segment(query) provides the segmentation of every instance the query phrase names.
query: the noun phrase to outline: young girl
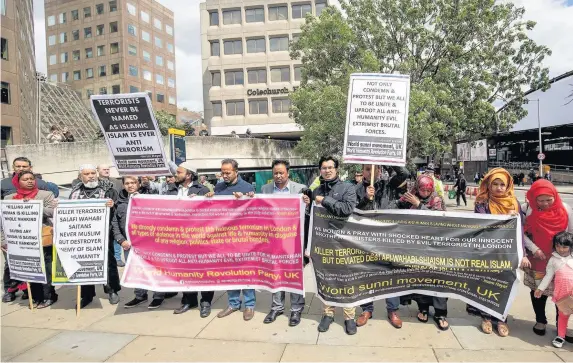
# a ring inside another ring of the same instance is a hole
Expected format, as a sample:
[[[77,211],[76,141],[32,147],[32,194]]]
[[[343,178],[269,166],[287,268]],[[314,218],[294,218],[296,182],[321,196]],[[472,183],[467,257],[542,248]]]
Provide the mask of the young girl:
[[[547,265],[546,275],[542,280],[534,294],[535,298],[541,298],[543,292],[549,285],[552,280],[554,281],[553,301],[556,303],[562,299],[573,296],[573,258],[572,254],[573,242],[573,233],[565,232],[561,232],[556,234],[553,240],[553,253]],[[558,336],[554,339],[552,343],[555,347],[560,348],[564,345],[569,316],[560,310],[558,313]]]

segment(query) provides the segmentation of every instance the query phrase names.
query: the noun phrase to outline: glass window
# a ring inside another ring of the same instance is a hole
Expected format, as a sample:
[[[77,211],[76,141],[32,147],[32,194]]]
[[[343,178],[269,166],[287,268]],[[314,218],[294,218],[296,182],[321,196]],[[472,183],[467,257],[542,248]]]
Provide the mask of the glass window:
[[[142,11],[140,12],[141,18],[144,22],[149,23],[150,21],[150,17],[148,13],[144,11]]]
[[[150,53],[144,50],[142,52],[144,61],[151,62],[151,57]]]
[[[248,77],[248,83],[251,84],[257,84],[266,83],[267,81],[267,74],[266,69],[252,69],[254,70],[249,70],[247,71]]]
[[[212,86],[215,86],[220,87],[221,85],[221,73],[218,71],[214,72],[211,72],[211,76]]]
[[[110,44],[110,54],[115,54],[119,53],[119,43],[117,42]]]
[[[209,11],[209,16],[210,26],[218,26],[219,24],[219,15],[218,11],[211,11],[210,13]]]
[[[60,38],[60,43],[62,44],[67,42],[67,34],[66,32],[62,32],[61,34],[60,32],[59,40]]]
[[[101,65],[100,67],[99,65],[98,74],[99,72],[99,77],[105,77],[106,75],[106,65]]]
[[[92,31],[91,27],[87,27],[85,28],[84,29],[84,38],[87,39],[92,37]]]
[[[293,19],[298,19],[303,18],[305,17],[307,13],[311,13],[311,5],[309,4],[301,4],[299,5],[292,5],[292,15]]]
[[[161,66],[165,65],[164,64],[163,61],[163,57],[159,55],[156,55],[155,59],[156,65]]]
[[[103,95],[107,94],[107,87],[100,87],[99,92],[99,94]]]
[[[112,85],[112,94],[119,94],[121,92],[120,89],[120,85]]]
[[[247,47],[247,53],[264,53],[266,50],[265,38],[259,38],[255,39],[247,39],[246,43]]]
[[[162,23],[159,19],[155,18],[153,20],[154,27],[160,30],[162,30]]]
[[[240,40],[226,40],[228,41],[224,41],[224,54],[227,55],[238,54],[242,54],[242,41]]]
[[[172,27],[169,25],[165,25],[166,33],[170,35],[173,35],[173,27]]]
[[[147,32],[142,30],[142,39],[145,41],[150,42],[150,34]]]
[[[104,56],[105,54],[105,45],[99,45],[101,46],[97,46],[97,54],[98,58],[100,56]]]
[[[288,113],[290,108],[290,100],[288,99],[273,99],[272,102],[273,113]]]
[[[57,56],[54,54],[53,54],[49,56],[49,65],[53,65],[57,64]]]
[[[59,16],[59,23],[61,24],[65,24],[67,20],[67,16],[66,15],[68,14],[64,13],[60,13]]]
[[[223,10],[223,23],[224,25],[237,24],[241,24],[241,10],[239,9],[237,10]]]
[[[169,96],[169,104],[172,105],[176,105],[176,98],[173,96]]]
[[[116,63],[111,65],[112,75],[116,75],[120,73],[120,67],[119,63]]]
[[[273,21],[282,20],[287,20],[288,18],[288,10],[287,6],[269,6],[268,10],[269,14],[269,20]]]
[[[129,66],[129,75],[137,77],[138,75],[138,68],[136,66],[130,65]]]
[[[294,80],[297,81],[301,81],[301,66],[294,66]]]
[[[143,71],[143,76],[144,80],[151,81],[152,81],[152,75],[150,71],[144,70]]]
[[[271,82],[290,82],[290,67],[278,67],[276,68],[271,68]]]
[[[133,4],[129,3],[127,3],[127,9],[129,14],[135,16],[136,14],[136,8]]]
[[[244,101],[227,101],[226,104],[226,115],[229,116],[233,116],[244,115]]]
[[[155,42],[155,46],[160,48],[164,47],[162,45],[162,39],[156,36],[154,38]]]
[[[86,79],[90,79],[94,77],[93,68],[88,68],[85,70],[86,74]]]
[[[91,17],[91,7],[84,7],[83,11],[84,15],[84,19],[85,18]]]
[[[50,77],[50,81],[53,82],[57,82],[57,74],[51,74]]]
[[[81,57],[80,54],[80,50],[75,50],[72,52],[73,58],[74,61],[79,61]]]
[[[271,52],[282,51],[288,51],[289,40],[288,36],[282,36],[278,37],[269,37],[270,50]]]
[[[6,60],[8,60],[8,43],[7,39],[3,38],[1,38],[1,48],[0,52],[1,56],[1,59]]]
[[[164,84],[164,77],[160,74],[156,74],[156,83],[162,85]]]
[[[110,33],[113,33],[118,32],[118,23],[117,21],[115,22],[111,22],[110,25]]]
[[[264,9],[265,8],[261,7],[259,8],[255,8],[245,9],[246,21],[247,23],[260,22],[264,22]]]
[[[319,17],[326,6],[326,2],[320,1],[316,1],[315,8],[315,13],[317,17]]]
[[[49,16],[48,16],[47,20],[48,26],[52,26],[56,24],[56,17],[53,15]]]
[[[61,75],[61,82],[64,82],[65,83],[69,81],[69,72],[63,72]]]
[[[60,54],[60,63],[67,63],[68,61],[68,53],[66,52]]]
[[[171,78],[168,78],[168,87],[173,88],[175,88],[175,80]]]
[[[56,44],[56,36],[54,35],[50,35],[48,38],[48,44],[51,46]]]
[[[93,94],[93,89],[87,89],[86,91],[86,95],[89,100],[90,98],[94,93]]]
[[[174,63],[171,61],[167,61],[167,66],[169,70],[174,70]]]
[[[167,43],[167,50],[171,53],[175,52],[174,51],[173,44],[169,43]]]
[[[97,25],[96,28],[96,36],[99,36],[104,34],[104,24],[100,24],[102,25]]]
[[[220,102],[212,102],[213,112],[213,116],[216,117],[221,117],[222,115],[222,103]]]
[[[135,86],[130,85],[129,90],[130,93],[135,93],[139,92],[139,88]]]
[[[111,0],[113,1],[109,1],[109,6],[110,12],[114,12],[117,11],[117,1],[115,0]]]
[[[75,41],[79,40],[80,38],[80,31],[78,30],[72,30],[72,40]]]
[[[99,16],[100,15],[104,13],[104,4],[96,4],[96,12]]]
[[[236,85],[243,85],[244,83],[244,77],[242,69],[237,71],[225,71],[225,85],[229,86]]]
[[[266,100],[251,100],[253,101],[249,101],[249,114],[253,115],[258,114],[268,114],[268,101]]]
[[[90,48],[85,48],[86,57],[84,58],[93,58],[93,50],[90,46]]]
[[[135,26],[131,24],[128,24],[128,33],[131,35],[136,36],[136,33],[137,31]]]
[[[81,71],[79,70],[75,70],[77,71],[73,71],[73,79],[74,81],[78,81],[81,80]]]
[[[79,11],[76,9],[71,11],[71,15],[72,21],[79,20]]]
[[[160,93],[157,93],[156,96],[156,101],[160,103],[164,103],[164,95]]]
[[[128,45],[128,54],[134,56],[138,55],[137,54],[137,47],[134,45],[130,45],[132,44]]]
[[[210,44],[211,56],[220,56],[220,45],[219,41],[210,41]]]

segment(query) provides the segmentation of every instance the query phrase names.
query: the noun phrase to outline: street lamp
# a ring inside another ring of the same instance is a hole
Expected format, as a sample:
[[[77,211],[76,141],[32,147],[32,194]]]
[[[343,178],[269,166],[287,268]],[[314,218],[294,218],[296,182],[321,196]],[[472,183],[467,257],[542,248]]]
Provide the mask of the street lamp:
[[[537,102],[537,115],[538,123],[539,143],[539,152],[538,156],[539,162],[539,173],[540,177],[543,177],[543,162],[539,155],[543,153],[542,142],[542,134],[540,118],[540,99],[535,99],[537,100],[528,100],[528,102]]]

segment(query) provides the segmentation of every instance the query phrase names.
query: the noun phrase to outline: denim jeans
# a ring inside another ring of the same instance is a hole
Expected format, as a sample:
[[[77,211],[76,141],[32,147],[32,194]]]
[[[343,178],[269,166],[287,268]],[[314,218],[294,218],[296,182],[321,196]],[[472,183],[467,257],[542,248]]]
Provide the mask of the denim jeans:
[[[245,308],[255,308],[256,299],[255,290],[253,289],[245,289],[243,290],[227,290],[229,306],[234,309],[239,309],[241,306],[241,302],[240,295],[242,291],[245,302]]]
[[[128,258],[131,248],[130,248],[126,250],[124,250],[125,263],[126,261],[127,263]]]
[[[115,241],[114,242],[114,256],[117,262],[118,261],[122,261],[122,248],[120,244]],[[126,258],[127,260],[127,257]]]

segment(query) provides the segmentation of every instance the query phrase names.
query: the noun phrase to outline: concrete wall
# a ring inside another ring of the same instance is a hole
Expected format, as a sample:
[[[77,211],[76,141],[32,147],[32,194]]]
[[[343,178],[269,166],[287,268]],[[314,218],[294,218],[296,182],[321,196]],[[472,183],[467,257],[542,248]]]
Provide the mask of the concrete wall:
[[[258,139],[243,139],[212,137],[187,137],[186,141],[187,151],[187,160],[193,161],[199,172],[214,171],[220,169],[220,161],[225,158],[233,158],[238,161],[241,170],[246,170],[250,168],[270,168],[273,159],[281,158],[289,160],[292,166],[305,166],[316,162],[310,162],[296,155],[293,150],[294,144],[286,141]],[[20,156],[28,157],[32,162],[34,171],[43,175],[43,179],[60,185],[68,184],[77,177],[79,165],[87,163],[98,164],[112,164],[112,159],[104,140],[99,141],[51,144],[6,146],[7,161],[11,168],[13,159]],[[167,138],[164,142],[167,155],[169,150]],[[112,167],[112,176],[118,176],[117,171]]]

